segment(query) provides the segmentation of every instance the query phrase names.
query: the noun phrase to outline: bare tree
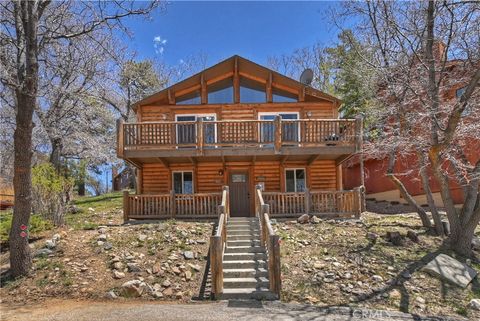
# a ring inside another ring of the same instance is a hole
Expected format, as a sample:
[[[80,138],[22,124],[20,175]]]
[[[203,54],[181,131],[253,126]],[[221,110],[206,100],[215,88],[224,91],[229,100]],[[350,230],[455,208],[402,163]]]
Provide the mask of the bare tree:
[[[431,169],[440,186],[440,193],[451,228],[449,243],[452,249],[464,256],[471,256],[471,243],[474,231],[480,220],[480,156],[478,150],[480,139],[480,92],[479,88],[480,74],[480,2],[439,1],[399,2],[385,1],[349,2],[344,4],[344,11],[339,15],[355,15],[358,20],[355,32],[372,50],[371,58],[365,57],[365,63],[375,68],[378,81],[377,98],[384,107],[378,109],[379,119],[383,119],[383,134],[367,146],[368,153],[376,157],[390,157],[390,164],[394,164],[398,157],[417,157],[417,165],[411,163],[407,173],[394,173],[394,166],[389,166],[389,176],[395,181],[397,175],[404,175],[410,172],[418,173],[423,181],[437,231],[441,232],[440,219],[436,217],[426,170]],[[464,202],[461,210],[456,210],[451,193],[452,182],[458,184],[464,191]],[[401,182],[397,186],[406,193],[405,188]]]
[[[39,70],[42,63],[41,56],[52,45],[92,33],[101,29],[112,31],[117,30],[127,31],[122,22],[122,18],[137,15],[146,15],[158,6],[158,1],[142,3],[127,1],[116,1],[112,2],[74,1],[53,2],[48,0],[37,0],[35,1],[9,1],[0,3],[0,18],[1,24],[0,43],[2,50],[0,54],[0,82],[13,90],[16,115],[14,139],[14,177],[15,205],[11,230],[9,238],[10,246],[10,262],[11,272],[14,277],[28,274],[31,267],[31,257],[27,239],[21,231],[23,226],[28,226],[31,212],[31,174],[33,115],[39,100]]]

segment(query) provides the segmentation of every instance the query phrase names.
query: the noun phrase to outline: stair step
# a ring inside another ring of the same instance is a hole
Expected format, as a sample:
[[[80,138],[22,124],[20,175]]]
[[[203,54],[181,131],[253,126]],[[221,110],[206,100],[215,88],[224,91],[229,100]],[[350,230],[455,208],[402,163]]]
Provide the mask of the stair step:
[[[274,293],[270,292],[268,288],[235,288],[231,289],[224,289],[224,290],[220,298],[226,300],[231,299],[243,299],[266,300],[274,300],[278,299]]]
[[[227,228],[227,237],[233,235],[260,235],[260,230],[256,229],[249,230],[245,229],[233,230],[228,230]]]
[[[233,268],[229,269],[224,269],[223,272],[224,278],[249,278],[268,277],[268,270],[264,268]]]
[[[258,234],[247,234],[231,235],[227,234],[227,241],[242,240],[260,240],[260,235]]]
[[[224,260],[223,265],[224,269],[240,269],[251,268],[255,269],[258,268],[262,268],[266,269],[267,267],[267,262],[264,260],[252,260],[247,259],[243,260]]]
[[[227,249],[228,247],[243,246],[259,246],[262,244],[260,244],[261,242],[257,239],[239,240],[233,240],[227,239]]]
[[[257,222],[258,224],[259,220],[256,218],[229,218],[228,223],[233,223],[244,222],[248,223],[253,222]]]
[[[256,277],[244,277],[242,278],[224,278],[223,281],[224,288],[252,288],[269,287],[269,282],[268,278],[262,277],[254,278]]]
[[[266,257],[267,259],[266,253],[261,252],[259,253],[224,253],[224,255],[223,259],[226,261],[245,260],[258,260],[258,259],[262,260],[266,260]]]
[[[257,224],[247,225],[242,224],[240,225],[229,225],[231,224],[227,225],[227,230],[258,230],[260,229],[258,225]]]
[[[260,246],[230,246],[225,249],[225,253],[265,253],[265,248]]]

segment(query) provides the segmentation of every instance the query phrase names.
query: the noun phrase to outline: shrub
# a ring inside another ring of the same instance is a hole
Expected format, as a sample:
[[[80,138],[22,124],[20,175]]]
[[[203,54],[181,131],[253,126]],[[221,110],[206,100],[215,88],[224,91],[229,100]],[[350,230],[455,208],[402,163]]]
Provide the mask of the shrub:
[[[49,230],[53,228],[52,223],[46,220],[38,215],[33,215],[30,217],[29,230],[29,235],[32,236],[43,231]],[[12,222],[12,218],[13,216],[11,212],[9,212],[4,214],[0,215],[0,240],[2,243],[8,241]]]

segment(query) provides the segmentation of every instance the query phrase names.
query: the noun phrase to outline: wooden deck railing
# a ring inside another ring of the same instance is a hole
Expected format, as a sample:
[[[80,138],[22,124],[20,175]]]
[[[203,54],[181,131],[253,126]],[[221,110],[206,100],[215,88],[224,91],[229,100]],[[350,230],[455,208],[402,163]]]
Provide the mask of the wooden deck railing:
[[[271,292],[276,294],[279,300],[281,293],[281,275],[280,252],[280,238],[274,231],[270,223],[269,210],[269,205],[265,204],[260,186],[257,186],[255,193],[255,211],[256,217],[258,217],[260,221],[261,231],[261,244],[266,248],[268,265],[269,281],[269,287]]]
[[[206,193],[184,194],[176,194],[172,192],[168,194],[146,195],[148,194],[136,194],[130,195],[128,191],[124,191],[124,220],[127,221],[130,219],[154,219],[177,218],[212,218],[217,216],[217,209],[221,202],[222,193]]]
[[[360,187],[353,190],[345,191],[310,191],[307,189],[302,193],[263,192],[263,196],[265,203],[269,205],[271,217],[288,217],[305,214],[325,215],[335,217],[358,217],[361,212],[361,196]]]
[[[215,234],[210,237],[210,266],[212,282],[212,292],[216,298],[219,298],[223,292],[223,255],[227,238],[227,231],[226,226],[230,216],[229,195],[229,191],[228,186],[223,186],[222,197],[221,203],[218,207],[218,211],[219,215],[217,227]]]
[[[119,122],[117,131],[118,146],[117,155],[122,156],[124,150],[132,150],[186,148],[202,150],[206,148],[256,147],[271,148],[278,152],[283,146],[309,147],[337,145],[356,145],[359,138],[359,132],[357,128],[362,125],[359,121],[350,119],[317,119],[283,120],[278,116],[273,120],[238,120],[204,121],[200,119],[194,122],[175,122],[171,121],[157,122],[125,123]]]

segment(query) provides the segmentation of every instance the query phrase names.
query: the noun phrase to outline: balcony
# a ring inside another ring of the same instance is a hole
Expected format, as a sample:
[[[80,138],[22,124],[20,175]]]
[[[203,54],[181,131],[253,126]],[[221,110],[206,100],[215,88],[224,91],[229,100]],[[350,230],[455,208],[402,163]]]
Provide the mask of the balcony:
[[[177,121],[130,123],[119,123],[117,133],[118,144],[117,149],[118,156],[125,159],[142,158],[214,157],[255,155],[256,156],[283,155],[329,155],[333,158],[354,153],[359,150],[361,142],[360,137],[361,121],[357,120],[319,119],[283,120],[276,116],[275,120],[233,120],[211,121],[198,120],[194,122],[184,121]]]

